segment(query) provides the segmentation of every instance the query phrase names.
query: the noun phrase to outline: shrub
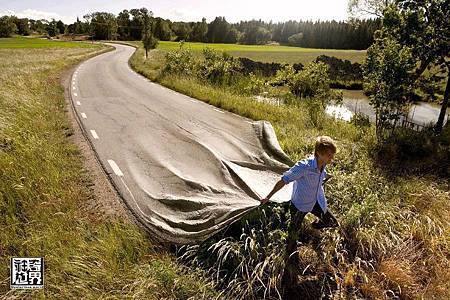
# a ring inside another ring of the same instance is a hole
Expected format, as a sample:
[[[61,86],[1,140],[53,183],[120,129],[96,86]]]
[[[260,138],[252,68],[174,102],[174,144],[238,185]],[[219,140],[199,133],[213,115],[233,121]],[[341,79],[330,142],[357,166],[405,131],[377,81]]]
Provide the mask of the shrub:
[[[327,65],[321,62],[317,63],[313,62],[304,67],[302,71],[296,72],[292,66],[287,66],[283,69],[277,72],[275,78],[275,82],[282,83],[286,83],[292,94],[293,94],[300,98],[314,98],[334,100],[342,99],[330,89],[330,82],[328,74],[328,69]]]
[[[203,52],[204,59],[199,66],[199,76],[204,79],[214,84],[219,84],[230,85],[235,82],[239,76],[241,68],[240,62],[225,52],[216,51],[210,48],[204,48],[202,54]]]
[[[371,124],[370,123],[369,117],[365,114],[358,112],[359,113],[355,113],[351,119],[351,122],[356,126],[363,129],[370,127]]]
[[[197,76],[198,64],[195,58],[192,50],[181,47],[179,48],[181,49],[173,51],[168,51],[165,56],[166,60],[165,66],[162,73],[171,74],[191,76]]]

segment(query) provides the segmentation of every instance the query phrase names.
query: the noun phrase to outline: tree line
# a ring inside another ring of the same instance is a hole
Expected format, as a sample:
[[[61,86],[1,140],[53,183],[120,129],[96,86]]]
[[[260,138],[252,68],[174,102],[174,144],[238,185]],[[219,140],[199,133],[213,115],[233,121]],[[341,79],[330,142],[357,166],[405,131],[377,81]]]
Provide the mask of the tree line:
[[[205,18],[198,22],[172,22],[171,20],[155,17],[149,12],[151,16],[150,21],[150,29],[154,37],[163,41],[182,41],[217,43],[234,43],[258,45],[274,42],[285,45],[313,48],[354,49],[366,49],[373,43],[373,33],[380,28],[380,19],[367,19],[356,22],[332,21],[290,21],[273,23],[260,20],[242,21],[238,23],[230,23],[223,17],[217,17],[212,21],[208,23]],[[28,35],[33,32],[53,36],[61,34],[84,34],[100,40],[142,40],[144,22],[141,13],[147,8],[122,10],[117,16],[111,13],[103,12],[95,12],[83,16],[83,22],[78,17],[76,22],[69,24],[64,24],[61,20],[57,21],[35,20],[10,16],[4,16],[0,18],[0,37],[5,37],[13,34]]]

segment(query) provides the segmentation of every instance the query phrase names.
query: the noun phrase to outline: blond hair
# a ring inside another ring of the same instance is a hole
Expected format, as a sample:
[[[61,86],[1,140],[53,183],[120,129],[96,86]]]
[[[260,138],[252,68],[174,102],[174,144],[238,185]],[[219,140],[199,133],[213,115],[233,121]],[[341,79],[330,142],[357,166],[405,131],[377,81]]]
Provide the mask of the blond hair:
[[[335,143],[331,137],[327,136],[318,136],[315,143],[315,154],[319,153],[322,154],[326,151],[331,151],[336,154],[337,148],[335,144]]]

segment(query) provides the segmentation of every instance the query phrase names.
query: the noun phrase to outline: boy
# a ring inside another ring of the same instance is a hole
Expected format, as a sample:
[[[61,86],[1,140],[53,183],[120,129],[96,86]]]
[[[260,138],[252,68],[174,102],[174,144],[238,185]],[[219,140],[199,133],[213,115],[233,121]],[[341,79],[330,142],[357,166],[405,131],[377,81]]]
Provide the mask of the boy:
[[[262,205],[267,203],[272,196],[283,187],[290,182],[294,182],[294,187],[290,203],[291,221],[288,232],[287,254],[293,253],[298,237],[298,231],[306,214],[310,212],[320,219],[311,224],[313,228],[320,229],[328,227],[337,227],[338,223],[336,219],[327,208],[327,204],[322,184],[332,177],[326,173],[325,166],[332,161],[336,152],[336,147],[334,142],[329,136],[320,136],[316,139],[314,155],[297,162],[292,168],[285,172],[280,180],[275,185],[266,198],[260,200]]]

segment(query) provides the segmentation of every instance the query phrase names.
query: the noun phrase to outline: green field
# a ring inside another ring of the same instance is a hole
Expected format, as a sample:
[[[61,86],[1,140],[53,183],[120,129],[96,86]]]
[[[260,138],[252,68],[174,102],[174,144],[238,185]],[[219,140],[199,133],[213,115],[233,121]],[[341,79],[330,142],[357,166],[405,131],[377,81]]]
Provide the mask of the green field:
[[[318,56],[322,54],[348,60],[355,62],[362,63],[366,55],[366,50],[347,50],[321,49],[305,48],[284,46],[272,45],[248,45],[226,44],[212,44],[202,43],[186,42],[183,46],[188,47],[195,51],[201,51],[203,48],[208,47],[217,50],[225,51],[234,56],[241,57],[246,57],[256,61],[267,62],[290,63],[288,64],[299,63],[305,64],[312,61]],[[165,50],[174,50],[179,48],[180,44],[179,42],[160,41],[158,45],[158,49]]]
[[[24,37],[14,37],[10,38],[0,38],[0,48],[15,49],[28,48],[26,49],[33,48],[83,48],[90,47],[90,43],[82,42],[71,42],[55,40],[50,40],[42,38]]]

